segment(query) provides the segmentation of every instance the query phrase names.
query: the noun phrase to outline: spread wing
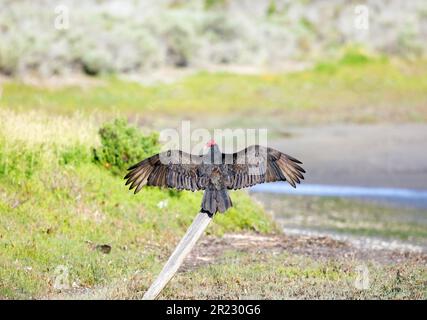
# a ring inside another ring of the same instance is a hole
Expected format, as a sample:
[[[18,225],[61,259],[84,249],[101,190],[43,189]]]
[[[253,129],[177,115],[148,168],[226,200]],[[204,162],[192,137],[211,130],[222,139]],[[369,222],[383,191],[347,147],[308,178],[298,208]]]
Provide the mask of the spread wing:
[[[302,162],[277,150],[257,145],[253,145],[245,149],[233,154],[226,154],[225,157],[232,158],[232,163],[227,165],[229,178],[228,189],[238,189],[252,186],[259,183],[279,181],[286,181],[295,188],[296,184],[300,183],[300,179],[304,179],[303,173],[306,171],[300,165]]]
[[[202,157],[198,155],[194,155],[183,152],[179,150],[170,150],[150,157],[130,167],[128,173],[125,177],[126,181],[126,185],[131,184],[129,190],[135,188],[134,194],[139,192],[144,185],[174,188],[181,190],[183,189],[192,191],[204,189],[207,183],[206,178],[199,176],[199,172],[198,168],[201,162]]]

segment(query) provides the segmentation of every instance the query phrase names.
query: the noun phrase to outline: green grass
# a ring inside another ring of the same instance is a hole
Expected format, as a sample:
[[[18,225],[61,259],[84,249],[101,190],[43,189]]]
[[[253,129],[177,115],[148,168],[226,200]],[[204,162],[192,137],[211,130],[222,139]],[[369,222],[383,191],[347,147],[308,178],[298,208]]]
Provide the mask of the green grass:
[[[42,122],[46,124],[30,137],[21,136],[21,129],[34,126],[33,122],[42,120],[10,113],[9,118],[16,126],[3,126],[0,131],[0,298],[39,298],[55,292],[54,285],[59,266],[65,266],[69,271],[70,284],[83,288],[102,286],[131,275],[138,271],[144,273],[158,267],[159,259],[165,259],[200,209],[201,193],[173,192],[156,188],[146,188],[136,195],[126,189],[122,176],[118,176],[92,160],[90,140],[96,143],[96,137],[88,137],[82,132],[64,132],[65,139],[59,134],[62,130],[57,124],[62,122],[66,126],[72,119],[53,118]],[[234,193],[232,197],[235,207],[223,215],[217,215],[206,233],[217,235],[232,231],[251,230],[270,232],[276,230],[275,225],[259,206],[253,203],[245,193]],[[106,243],[112,247],[111,253],[105,254],[93,248]],[[73,128],[94,126],[87,119],[85,124],[80,118],[78,123],[68,124]],[[75,140],[67,140],[67,134],[73,135]],[[43,137],[43,142],[39,142],[39,137]],[[163,203],[163,207],[159,209],[159,203]]]
[[[0,296],[21,298],[36,297],[49,292],[54,271],[60,264],[70,268],[72,279],[84,287],[104,285],[117,278],[127,276],[139,269],[146,273],[160,257],[164,258],[191,222],[200,207],[201,195],[184,192],[175,194],[155,189],[144,190],[140,195],[136,196],[126,190],[121,179],[114,177],[103,169],[93,165],[88,164],[73,168],[53,168],[47,171],[41,171],[24,181],[13,182],[6,178],[0,179],[0,238],[1,254]],[[253,205],[245,194],[234,194],[233,199],[236,206],[226,214],[216,217],[213,224],[208,230],[208,234],[220,234],[227,231],[256,230],[264,233],[274,229],[272,222],[266,219],[261,209]],[[113,248],[109,256],[93,250],[87,242],[98,244],[108,244]],[[160,210],[157,206],[160,201],[168,201],[167,207]]]
[[[371,57],[361,53],[350,51],[337,61],[319,63],[313,70],[283,74],[242,75],[227,73],[216,73],[200,72],[171,84],[160,84],[145,86],[135,83],[123,81],[117,78],[104,78],[100,84],[87,87],[76,86],[57,88],[46,88],[27,85],[16,81],[3,83],[3,96],[0,100],[0,106],[22,111],[36,109],[41,109],[60,114],[72,113],[79,111],[86,113],[99,112],[115,113],[119,112],[129,115],[144,113],[144,117],[156,115],[168,115],[176,117],[187,115],[199,115],[202,110],[205,116],[220,116],[226,114],[229,119],[234,115],[243,113],[251,118],[271,116],[287,123],[303,123],[333,121],[371,122],[382,121],[427,121],[427,61],[410,62],[390,61],[384,58]]]

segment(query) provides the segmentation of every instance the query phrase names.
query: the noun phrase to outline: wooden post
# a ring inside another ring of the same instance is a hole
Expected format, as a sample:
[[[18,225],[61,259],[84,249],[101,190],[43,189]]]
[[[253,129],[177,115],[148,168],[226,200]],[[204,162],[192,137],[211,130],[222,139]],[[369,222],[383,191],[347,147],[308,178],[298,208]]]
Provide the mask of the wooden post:
[[[184,259],[192,249],[211,221],[213,219],[206,213],[200,212],[196,217],[184,236],[179,243],[156,279],[152,284],[143,297],[144,300],[150,300],[155,299],[177,271],[183,262]]]

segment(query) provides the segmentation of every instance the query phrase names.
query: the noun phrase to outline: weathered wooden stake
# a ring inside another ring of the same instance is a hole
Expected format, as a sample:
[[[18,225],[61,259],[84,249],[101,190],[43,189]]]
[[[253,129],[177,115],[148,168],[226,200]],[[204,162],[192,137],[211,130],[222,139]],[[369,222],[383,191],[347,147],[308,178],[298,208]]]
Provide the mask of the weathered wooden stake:
[[[147,300],[155,299],[161,291],[171,279],[177,271],[183,262],[184,258],[186,257],[211,221],[213,219],[206,213],[200,212],[196,217],[184,236],[181,240],[168,260],[159,275],[144,295],[142,299]]]

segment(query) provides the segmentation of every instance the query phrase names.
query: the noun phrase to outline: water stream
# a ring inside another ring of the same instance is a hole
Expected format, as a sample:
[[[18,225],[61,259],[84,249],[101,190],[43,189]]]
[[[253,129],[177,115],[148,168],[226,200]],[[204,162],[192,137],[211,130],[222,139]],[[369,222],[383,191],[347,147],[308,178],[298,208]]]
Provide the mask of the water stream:
[[[306,184],[298,185],[296,189],[292,188],[285,182],[279,182],[275,183],[262,184],[254,186],[250,190],[250,192],[298,195],[336,197],[342,197],[372,200],[398,205],[402,205],[410,207],[427,209],[427,190],[420,190],[397,188],[369,187],[350,186],[330,185]]]

